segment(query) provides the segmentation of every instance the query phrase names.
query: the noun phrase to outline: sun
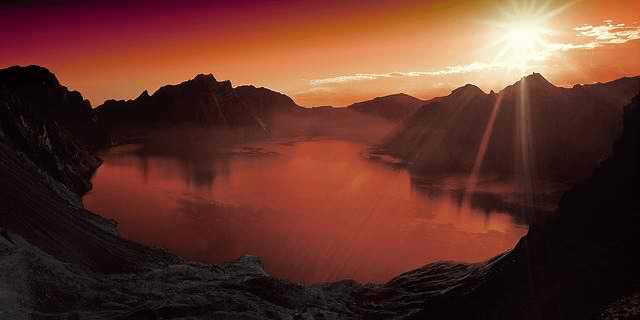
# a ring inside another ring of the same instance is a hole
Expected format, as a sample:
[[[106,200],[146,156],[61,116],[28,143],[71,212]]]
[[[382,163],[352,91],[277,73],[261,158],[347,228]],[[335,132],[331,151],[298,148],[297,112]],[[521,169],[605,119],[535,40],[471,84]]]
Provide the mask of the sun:
[[[536,45],[542,41],[542,36],[545,30],[541,28],[531,27],[516,27],[507,34],[507,40],[510,46],[516,49],[527,50],[534,49]]]
[[[552,10],[548,10],[548,6],[549,2],[541,6],[537,5],[535,1],[516,1],[512,1],[509,9],[499,8],[495,10],[501,14],[501,19],[497,22],[490,22],[489,24],[498,30],[498,36],[493,45],[495,49],[493,63],[526,72],[534,62],[545,60],[550,53],[547,38],[554,33],[546,25],[549,19],[557,15],[570,6],[565,6]]]

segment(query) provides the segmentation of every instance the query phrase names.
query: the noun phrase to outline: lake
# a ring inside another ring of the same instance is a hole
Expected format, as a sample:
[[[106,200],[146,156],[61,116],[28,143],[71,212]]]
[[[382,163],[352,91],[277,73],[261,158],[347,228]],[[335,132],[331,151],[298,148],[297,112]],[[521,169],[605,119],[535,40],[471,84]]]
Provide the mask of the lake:
[[[99,155],[105,161],[93,178],[94,189],[83,198],[87,209],[117,221],[120,233],[125,238],[160,247],[194,261],[213,263],[226,262],[247,254],[261,256],[267,271],[278,277],[309,283],[351,279],[364,282],[385,282],[403,272],[439,260],[479,262],[511,248],[527,231],[527,221],[522,212],[502,203],[511,193],[510,185],[490,180],[478,184],[479,196],[467,201],[459,187],[467,179],[456,177],[439,178],[437,183],[416,182],[406,169],[392,161],[368,156],[366,144],[343,140],[297,138],[267,141],[238,145],[198,157],[140,155],[132,145],[113,148]]]

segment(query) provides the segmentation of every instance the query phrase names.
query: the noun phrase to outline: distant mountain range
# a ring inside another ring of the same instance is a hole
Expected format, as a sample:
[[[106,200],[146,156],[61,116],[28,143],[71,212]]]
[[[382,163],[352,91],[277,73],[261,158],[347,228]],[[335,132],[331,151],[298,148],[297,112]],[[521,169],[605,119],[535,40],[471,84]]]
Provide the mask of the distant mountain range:
[[[342,136],[348,136],[348,130],[356,128],[364,133],[365,119],[375,118],[397,124],[397,130],[382,143],[378,151],[403,159],[416,175],[438,173],[470,173],[476,161],[485,132],[490,133],[486,139],[486,150],[480,173],[510,177],[521,176],[525,169],[535,178],[567,181],[588,175],[596,164],[607,155],[614,138],[620,134],[622,109],[640,90],[640,77],[624,78],[609,82],[563,88],[554,86],[536,72],[497,92],[485,93],[476,86],[469,84],[452,91],[450,95],[425,101],[403,94],[391,95],[353,104],[345,108],[321,107],[304,109],[286,95],[264,88],[249,86],[232,87],[230,81],[217,81],[213,75],[200,75],[179,84],[163,86],[152,95],[145,91],[134,100],[109,100],[94,109],[77,91],[68,91],[46,68],[32,66],[10,68],[0,71],[4,87],[14,86],[8,99],[19,100],[21,104],[49,106],[43,112],[81,142],[91,147],[101,147],[134,140],[135,130],[189,124],[219,127],[246,127],[270,134],[274,129],[301,134],[339,130]],[[279,114],[294,115],[283,119],[275,120]],[[489,123],[495,108],[495,118],[491,129]]]
[[[391,95],[353,104],[345,108],[324,107],[312,108],[304,108],[296,104],[290,97],[266,88],[257,88],[253,86],[241,86],[233,88],[230,81],[217,81],[212,74],[205,75],[201,74],[192,79],[176,85],[163,86],[152,95],[145,91],[137,98],[132,100],[109,100],[96,108],[95,113],[102,123],[111,128],[121,125],[169,124],[188,123],[219,126],[260,126],[266,130],[271,127],[274,114],[307,111],[307,115],[316,111],[334,110],[339,112],[349,110],[378,116],[394,121],[406,118],[425,101],[403,94]]]
[[[483,163],[481,169],[482,173],[495,174],[506,177],[522,176],[523,170],[529,170],[530,174],[544,180],[550,178],[564,181],[583,177],[589,174],[595,165],[609,153],[612,143],[622,130],[622,109],[640,90],[640,77],[623,78],[610,82],[564,88],[556,87],[539,74],[534,73],[496,93],[487,94],[477,87],[469,84],[454,90],[451,94],[421,106],[407,121],[405,125],[382,144],[383,152],[404,159],[417,174],[448,173],[471,173],[485,133],[489,134]],[[493,130],[489,129],[491,115],[496,110]],[[531,168],[523,168],[524,163]]]

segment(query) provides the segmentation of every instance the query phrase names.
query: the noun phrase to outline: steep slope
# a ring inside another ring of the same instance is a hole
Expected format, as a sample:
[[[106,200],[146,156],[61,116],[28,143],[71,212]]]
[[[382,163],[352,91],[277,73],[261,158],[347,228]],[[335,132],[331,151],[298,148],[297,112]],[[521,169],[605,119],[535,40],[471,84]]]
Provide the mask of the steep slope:
[[[387,140],[383,145],[387,152],[406,160],[417,174],[427,174],[435,172],[471,173],[485,133],[489,134],[481,172],[509,177],[519,176],[525,170],[530,170],[530,174],[540,180],[554,180],[567,181],[587,176],[596,164],[608,154],[610,146],[621,130],[621,109],[640,88],[640,77],[626,78],[603,84],[576,86],[570,89],[555,87],[540,75],[533,73],[498,93],[486,94],[472,84],[455,90],[449,96],[423,106],[407,120],[407,124]],[[491,127],[490,120],[495,109],[495,118]]]
[[[391,120],[401,120],[408,117],[423,104],[426,102],[416,98],[402,93],[380,97],[377,97],[371,100],[355,103],[346,107],[356,111],[379,116]]]
[[[0,130],[3,143],[17,152],[75,193],[81,194],[92,188],[88,178],[100,163],[85,147],[93,147],[101,143],[104,139],[96,124],[89,103],[76,91],[69,91],[59,83],[55,76],[46,69],[36,66],[16,67],[0,70]]]
[[[78,141],[82,138],[85,142],[97,141],[99,134],[94,125],[88,104],[83,101],[79,93],[69,93],[50,72],[43,68],[32,67],[14,67],[0,71],[2,82],[0,93],[0,182],[0,226],[17,233],[46,252],[66,262],[73,262],[90,270],[103,271],[121,271],[142,268],[145,254],[154,250],[120,239],[115,231],[114,224],[83,209],[80,195],[91,189],[90,176],[101,162]]]

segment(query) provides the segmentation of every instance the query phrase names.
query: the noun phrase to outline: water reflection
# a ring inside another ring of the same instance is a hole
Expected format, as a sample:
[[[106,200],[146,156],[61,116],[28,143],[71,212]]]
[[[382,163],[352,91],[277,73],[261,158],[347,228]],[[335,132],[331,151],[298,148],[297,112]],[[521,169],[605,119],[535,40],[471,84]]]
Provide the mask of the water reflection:
[[[132,147],[111,150],[102,156],[105,161],[94,177],[94,190],[85,197],[85,204],[89,209],[116,220],[123,237],[159,246],[193,260],[216,263],[228,261],[244,254],[260,255],[270,273],[296,281],[319,282],[350,278],[360,281],[383,282],[402,272],[437,260],[480,261],[512,247],[526,231],[526,221],[514,220],[514,213],[503,209],[500,199],[485,195],[465,205],[455,188],[449,189],[417,182],[403,169],[367,159],[364,145],[347,141],[303,139],[267,141],[209,152],[154,155]],[[500,194],[499,186],[489,187]]]
[[[534,217],[541,219],[553,215],[560,197],[565,187],[561,185],[550,187],[536,195],[539,203],[537,207],[529,207],[526,202],[526,194],[522,193],[515,187],[513,182],[489,180],[481,181],[478,189],[471,193],[461,186],[467,177],[446,177],[446,178],[427,181],[411,178],[412,188],[416,193],[430,200],[445,197],[453,198],[459,210],[465,210],[466,205],[472,207],[474,211],[484,213],[488,218],[493,214],[511,214],[512,223],[517,225],[526,226],[530,224],[529,218]]]

